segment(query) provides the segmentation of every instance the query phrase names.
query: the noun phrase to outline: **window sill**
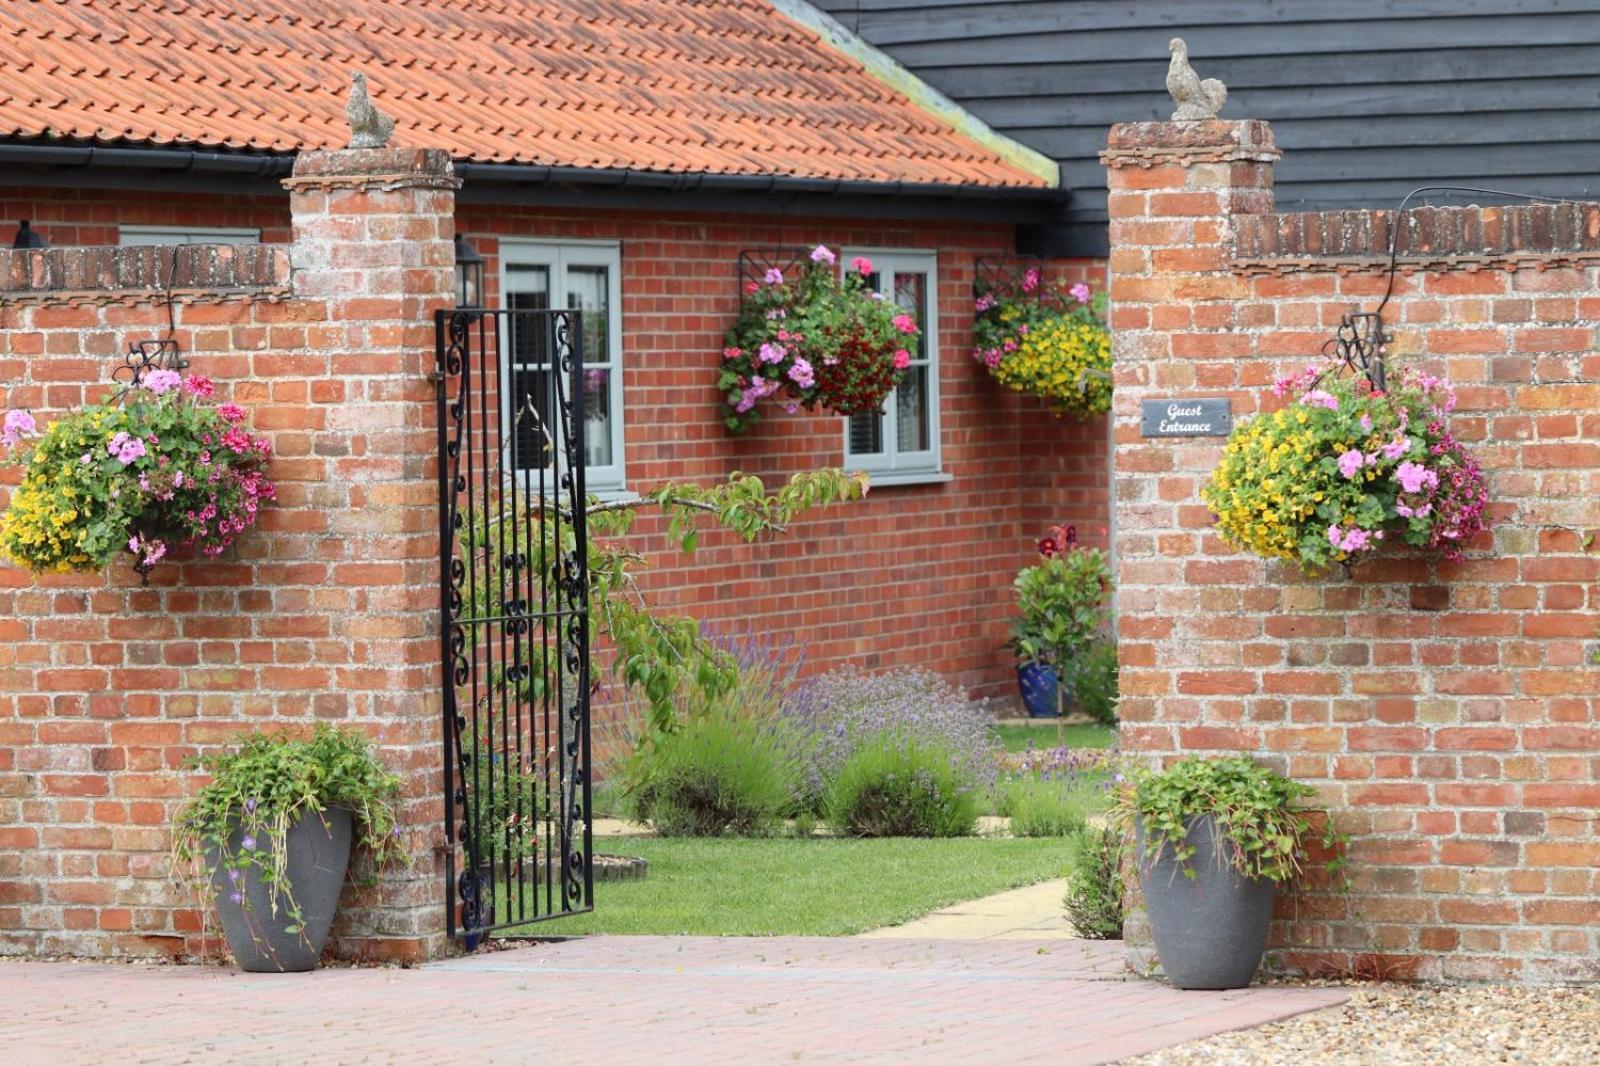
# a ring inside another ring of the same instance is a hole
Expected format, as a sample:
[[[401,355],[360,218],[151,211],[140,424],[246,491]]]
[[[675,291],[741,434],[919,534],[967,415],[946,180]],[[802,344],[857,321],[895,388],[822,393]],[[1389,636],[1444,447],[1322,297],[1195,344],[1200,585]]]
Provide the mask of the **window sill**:
[[[878,472],[866,470],[869,480],[869,490],[881,488],[918,485],[942,484],[952,482],[954,477],[950,474],[938,471],[892,471]]]

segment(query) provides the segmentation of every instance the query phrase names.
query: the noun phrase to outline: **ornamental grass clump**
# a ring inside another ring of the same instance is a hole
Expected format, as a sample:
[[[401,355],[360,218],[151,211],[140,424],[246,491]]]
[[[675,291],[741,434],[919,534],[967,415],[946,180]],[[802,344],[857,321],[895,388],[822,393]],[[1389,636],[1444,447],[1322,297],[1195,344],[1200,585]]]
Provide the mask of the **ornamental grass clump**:
[[[761,281],[748,282],[739,317],[727,333],[717,382],[729,408],[724,421],[733,432],[744,432],[762,418],[761,405],[778,404],[791,413],[801,408],[824,409],[843,415],[881,413],[886,398],[904,377],[921,331],[915,318],[882,297],[871,285],[872,261],[859,256],[841,273],[834,252],[820,244],[809,253],[810,264],[791,269],[789,278],[777,267],[768,270]]]
[[[1001,385],[1045,399],[1057,414],[1091,415],[1109,412],[1112,393],[1110,332],[1106,324],[1107,297],[1104,292],[1093,292],[1082,282],[1070,286],[1047,283],[1037,269],[1029,269],[1015,286],[979,287],[975,299],[975,344],[973,355]]]
[[[919,737],[907,728],[878,731],[854,749],[831,777],[822,797],[823,817],[837,834],[860,837],[948,837],[969,835],[975,830],[978,813],[978,787],[957,753],[946,741]]]
[[[1487,488],[1482,470],[1446,426],[1457,399],[1449,385],[1440,378],[1406,369],[1392,389],[1379,390],[1365,376],[1340,373],[1337,365],[1277,382],[1277,395],[1295,395],[1290,405],[1261,415],[1231,432],[1222,459],[1202,493],[1227,543],[1262,556],[1294,560],[1306,573],[1317,573],[1336,563],[1355,562],[1387,541],[1399,541],[1448,560],[1459,560],[1466,545],[1489,527]]]
[[[7,461],[23,467],[23,475],[0,522],[0,554],[34,572],[100,571],[125,550],[142,576],[175,551],[193,547],[208,556],[219,555],[254,524],[262,506],[277,495],[264,470],[272,445],[244,428],[245,410],[233,404],[212,405],[213,384],[205,377],[156,368],[106,402],[90,405],[59,419],[40,434],[35,418],[25,410],[7,413],[0,442],[12,450]]]
[[[760,662],[743,660],[733,687],[705,701],[684,700],[678,727],[654,736],[639,747],[629,772],[636,784],[631,795],[633,816],[664,836],[771,835],[784,817],[796,812],[805,772],[803,738],[778,712],[783,692],[775,675]]]

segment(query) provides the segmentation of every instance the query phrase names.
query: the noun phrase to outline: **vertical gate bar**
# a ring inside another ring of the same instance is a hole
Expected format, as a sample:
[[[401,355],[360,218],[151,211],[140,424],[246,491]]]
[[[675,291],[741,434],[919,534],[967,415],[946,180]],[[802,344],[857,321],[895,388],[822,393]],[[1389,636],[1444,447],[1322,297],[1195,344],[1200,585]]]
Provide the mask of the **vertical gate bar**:
[[[548,433],[538,466],[539,491],[542,521],[539,578],[541,633],[540,637],[541,675],[540,711],[541,749],[541,787],[546,800],[552,804],[552,816],[541,828],[543,849],[541,855],[542,885],[535,893],[535,906],[540,914],[549,914],[549,896],[552,877],[550,864],[555,850],[554,819],[559,816],[559,792],[553,789],[551,772],[550,701],[552,689],[550,647],[553,631],[550,610],[549,582],[553,556],[559,556],[560,514],[552,512],[550,500],[550,464],[557,460]],[[555,355],[548,347],[548,337],[541,335],[541,343],[546,344],[545,363],[538,372],[548,376],[548,363]],[[541,381],[541,387],[548,398],[552,394],[547,381]]]
[[[482,496],[479,508],[482,518],[482,536],[474,561],[483,568],[482,581],[485,597],[478,605],[485,682],[482,696],[481,719],[474,718],[473,744],[476,762],[475,783],[481,793],[475,808],[473,832],[475,840],[490,842],[489,855],[477,857],[477,873],[481,880],[486,864],[489,871],[488,883],[482,886],[483,905],[487,908],[481,926],[494,925],[497,894],[493,878],[493,837],[485,823],[494,810],[495,782],[495,762],[492,757],[494,689],[496,685],[493,627],[499,612],[493,604],[495,585],[493,567],[488,563],[491,552],[490,500],[493,441],[489,416],[489,391],[487,314],[476,315],[479,386],[478,391],[481,457],[480,472]]]
[[[572,449],[570,473],[572,477],[574,556],[577,562],[575,581],[574,623],[577,627],[578,673],[574,703],[577,721],[573,723],[578,731],[578,760],[574,761],[575,785],[581,788],[584,891],[582,903],[587,907],[593,906],[593,869],[590,764],[589,622],[590,598],[587,546],[586,456],[579,445]],[[579,442],[585,438],[585,416],[583,320],[580,310],[569,324],[572,363],[570,388],[573,399],[573,422],[577,429]],[[573,802],[579,802],[579,796],[574,793]]]
[[[447,936],[456,936],[455,879],[454,778],[452,763],[455,753],[453,740],[455,707],[454,664],[450,649],[452,629],[450,585],[450,561],[453,555],[451,522],[452,484],[447,442],[447,409],[448,373],[445,336],[448,312],[442,308],[435,311],[437,441],[439,525],[439,561],[440,601],[439,610],[444,768],[443,778],[444,796],[446,914]]]
[[[565,553],[561,537],[563,464],[570,427],[565,417],[566,408],[560,387],[561,362],[563,357],[562,338],[557,326],[559,311],[553,310],[544,323],[547,339],[546,390],[552,401],[555,434],[551,442],[551,464],[554,495],[552,507],[557,535],[550,570],[555,584],[552,618],[554,671],[553,704],[547,704],[546,715],[555,719],[555,781],[559,807],[554,828],[556,838],[552,858],[554,865],[546,891],[546,913],[555,914],[558,902],[562,911],[566,910],[564,889],[557,895],[557,884],[564,885],[568,808],[562,708],[564,704],[564,659],[562,561]]]
[[[506,899],[507,920],[521,919],[525,913],[525,891],[526,846],[523,842],[528,827],[522,802],[526,778],[522,763],[523,703],[526,681],[526,653],[523,649],[531,629],[523,587],[526,558],[522,536],[523,516],[518,509],[518,483],[522,482],[522,466],[517,455],[517,372],[514,367],[512,343],[518,332],[510,313],[502,310],[499,325],[501,348],[508,356],[501,360],[501,410],[509,414],[509,439],[501,439],[501,467],[509,467],[506,472],[510,485],[510,549],[512,556],[510,600],[518,605],[517,620],[512,636],[512,668],[516,672],[512,690],[512,751],[505,752],[515,770],[510,798],[512,805],[508,826],[510,839],[516,840],[514,857],[515,889]]]
[[[490,771],[499,766],[498,789],[491,787],[488,830],[492,849],[499,848],[498,862],[492,863],[496,886],[503,880],[509,893],[511,877],[510,827],[506,822],[506,791],[512,782],[509,754],[510,728],[508,708],[509,687],[515,682],[511,671],[512,658],[508,653],[508,634],[514,646],[513,598],[508,596],[506,567],[505,456],[504,379],[500,312],[492,311],[483,316],[488,338],[493,341],[494,383],[492,465],[486,466],[492,485],[492,517],[486,513],[486,523],[492,521],[494,533],[485,546],[492,552],[488,562],[497,596],[492,611],[499,617],[497,638],[500,652],[500,674],[490,671],[491,707],[490,744],[494,747],[496,730],[499,735]],[[497,890],[495,924],[501,919],[498,909],[503,894]],[[483,357],[488,362],[490,347],[486,344]]]
[[[464,931],[470,935],[482,925],[483,888],[478,882],[478,841],[475,830],[479,800],[477,754],[470,742],[459,734],[464,721],[469,726],[469,737],[476,737],[478,716],[480,644],[478,610],[479,596],[475,522],[477,475],[474,452],[475,428],[471,399],[477,377],[472,366],[472,319],[463,313],[458,319],[460,325],[459,354],[461,366],[460,406],[461,410],[461,432],[458,444],[459,483],[465,488],[465,517],[460,535],[462,560],[467,594],[463,604],[464,617],[459,621],[463,631],[464,651],[468,658],[467,713],[454,722],[457,743],[462,745],[462,834],[464,866],[459,883],[470,887],[471,907],[464,915]]]

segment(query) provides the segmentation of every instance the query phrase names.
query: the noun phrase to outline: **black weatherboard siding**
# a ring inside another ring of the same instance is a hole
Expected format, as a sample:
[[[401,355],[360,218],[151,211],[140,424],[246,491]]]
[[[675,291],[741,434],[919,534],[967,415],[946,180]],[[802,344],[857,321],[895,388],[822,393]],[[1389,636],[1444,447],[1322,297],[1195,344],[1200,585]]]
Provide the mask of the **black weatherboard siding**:
[[[1410,190],[1428,184],[1464,184],[1567,197],[1593,197],[1600,180],[1600,0],[883,0],[812,0],[843,24],[1005,134],[1059,160],[1073,199],[1066,226],[1034,235],[1034,250],[1056,254],[1100,254],[1106,249],[1104,175],[1096,157],[1112,122],[1169,118],[1173,105],[1163,89],[1170,37],[1184,36],[1199,75],[1224,79],[1230,91],[1222,117],[1268,119],[1285,154],[1275,173],[1279,208],[1392,207]],[[1427,202],[1490,202],[1491,198],[1428,198]]]

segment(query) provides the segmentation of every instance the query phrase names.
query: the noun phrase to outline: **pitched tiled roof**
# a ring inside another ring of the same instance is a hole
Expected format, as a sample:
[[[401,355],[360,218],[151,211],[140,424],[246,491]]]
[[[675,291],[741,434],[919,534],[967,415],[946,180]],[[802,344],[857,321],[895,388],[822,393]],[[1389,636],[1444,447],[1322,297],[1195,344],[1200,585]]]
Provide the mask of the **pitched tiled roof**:
[[[0,51],[8,58],[0,83],[0,135],[283,151],[342,146],[349,137],[343,114],[351,72],[365,71],[375,103],[399,121],[395,144],[445,148],[463,160],[580,167],[1000,186],[1044,186],[1050,183],[920,106],[761,0],[36,0],[0,0]]]

